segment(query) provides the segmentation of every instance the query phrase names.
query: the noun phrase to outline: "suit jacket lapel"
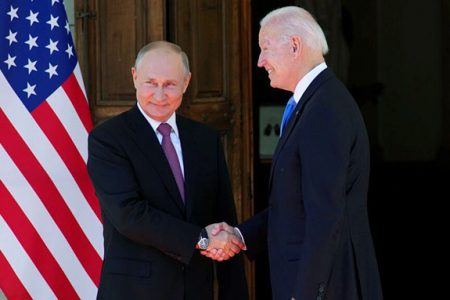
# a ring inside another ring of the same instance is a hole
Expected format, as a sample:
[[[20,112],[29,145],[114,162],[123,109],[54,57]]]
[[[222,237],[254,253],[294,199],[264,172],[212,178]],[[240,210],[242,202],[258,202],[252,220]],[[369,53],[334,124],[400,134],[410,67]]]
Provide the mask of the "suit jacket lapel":
[[[177,115],[177,125],[180,137],[180,141],[182,146],[183,156],[184,169],[185,181],[185,200],[186,216],[189,220],[190,215],[191,216],[193,205],[196,198],[195,193],[195,187],[197,182],[198,174],[198,167],[195,163],[202,159],[197,157],[199,147],[202,147],[198,143],[194,135],[195,135],[192,128],[189,128],[189,123],[181,116]]]
[[[196,131],[195,126],[191,126],[191,123],[181,116],[177,114],[177,124],[180,135],[180,139],[183,150],[184,174],[185,186],[186,208],[186,216],[188,220],[191,216],[193,207],[202,207],[202,204],[198,205],[195,202],[198,198],[196,193],[199,188],[203,188],[197,183],[205,181],[200,177],[204,176],[203,169],[199,167],[199,163],[205,159],[202,156],[202,151],[198,150],[205,147],[202,140],[202,136]]]
[[[176,205],[184,215],[185,209],[183,201],[180,194],[175,180],[171,171],[170,166],[153,129],[136,106],[135,105],[128,115],[128,120],[131,128],[135,135],[132,135],[133,140],[141,150],[147,157],[150,162],[150,165],[155,169],[156,173],[160,176],[163,183]]]
[[[326,68],[313,80],[304,93],[298,103],[293,112],[292,116],[289,121],[286,125],[282,135],[278,142],[273,156],[272,163],[269,180],[269,191],[272,183],[272,177],[273,171],[279,156],[280,152],[284,146],[293,130],[298,122],[300,122],[303,112],[307,104],[310,100],[316,90],[326,81],[331,78],[333,73],[327,68]]]

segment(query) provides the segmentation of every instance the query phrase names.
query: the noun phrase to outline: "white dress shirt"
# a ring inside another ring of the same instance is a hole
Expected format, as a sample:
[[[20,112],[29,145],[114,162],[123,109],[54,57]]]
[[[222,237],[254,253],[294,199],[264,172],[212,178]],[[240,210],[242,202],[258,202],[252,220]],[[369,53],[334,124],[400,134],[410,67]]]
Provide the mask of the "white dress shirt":
[[[176,113],[173,113],[165,123],[169,124],[172,128],[170,136],[173,145],[174,145],[180,165],[183,176],[184,178],[184,168],[182,151],[180,139],[178,130],[176,122]],[[149,117],[144,111],[138,101],[137,105],[140,111],[149,123],[153,129],[157,137],[160,144],[161,144],[163,138],[161,133],[157,129],[159,125],[164,122],[157,121]]]
[[[297,84],[294,93],[294,100],[298,103],[300,99],[303,95],[306,90],[311,83],[323,70],[327,68],[327,66],[325,62],[323,62],[315,67],[304,76]]]

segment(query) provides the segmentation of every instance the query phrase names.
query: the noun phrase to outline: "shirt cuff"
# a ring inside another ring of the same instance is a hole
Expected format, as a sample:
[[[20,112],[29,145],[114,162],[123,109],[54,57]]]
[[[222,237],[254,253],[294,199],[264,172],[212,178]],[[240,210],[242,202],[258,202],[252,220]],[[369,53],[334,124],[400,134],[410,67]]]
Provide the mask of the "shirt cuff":
[[[241,239],[244,244],[244,248],[241,250],[245,250],[243,251],[247,250],[246,243],[245,245],[245,240],[240,230],[238,229],[240,228],[234,227],[235,234],[237,232]]]

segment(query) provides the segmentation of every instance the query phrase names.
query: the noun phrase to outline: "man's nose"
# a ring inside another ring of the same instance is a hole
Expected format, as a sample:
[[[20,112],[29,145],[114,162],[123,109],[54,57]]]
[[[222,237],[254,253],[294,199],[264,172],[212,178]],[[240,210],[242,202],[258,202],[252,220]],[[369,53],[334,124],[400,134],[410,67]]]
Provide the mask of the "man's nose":
[[[257,66],[259,67],[263,67],[265,63],[265,58],[264,58],[262,53],[261,53],[258,58]]]
[[[157,100],[160,101],[164,99],[164,91],[163,87],[157,87],[154,93],[154,97],[156,101]]]

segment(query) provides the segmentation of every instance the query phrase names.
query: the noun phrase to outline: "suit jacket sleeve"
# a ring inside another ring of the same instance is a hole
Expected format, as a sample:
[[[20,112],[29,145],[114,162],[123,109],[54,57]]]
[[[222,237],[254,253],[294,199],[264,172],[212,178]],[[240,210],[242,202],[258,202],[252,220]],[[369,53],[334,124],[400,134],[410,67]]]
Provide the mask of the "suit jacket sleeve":
[[[260,212],[238,226],[245,241],[247,249],[245,254],[251,259],[255,259],[257,256],[265,251],[267,247],[267,232],[268,212],[267,208]]]
[[[129,159],[113,131],[100,127],[90,133],[88,143],[89,156],[87,167],[102,208],[102,213],[122,235],[136,242],[156,248],[168,255],[186,264],[191,260],[201,227],[195,226],[149,205],[149,201],[142,199],[139,193],[139,180],[145,180],[136,177]]]
[[[245,276],[244,263],[242,252],[229,260],[224,262],[217,263],[217,273],[219,285],[219,299],[230,299],[228,300],[240,299],[244,300],[248,298],[248,290]],[[217,220],[222,220],[233,226],[237,224],[237,220],[232,191],[222,146],[218,136],[218,155],[219,183],[218,200],[215,208]]]

